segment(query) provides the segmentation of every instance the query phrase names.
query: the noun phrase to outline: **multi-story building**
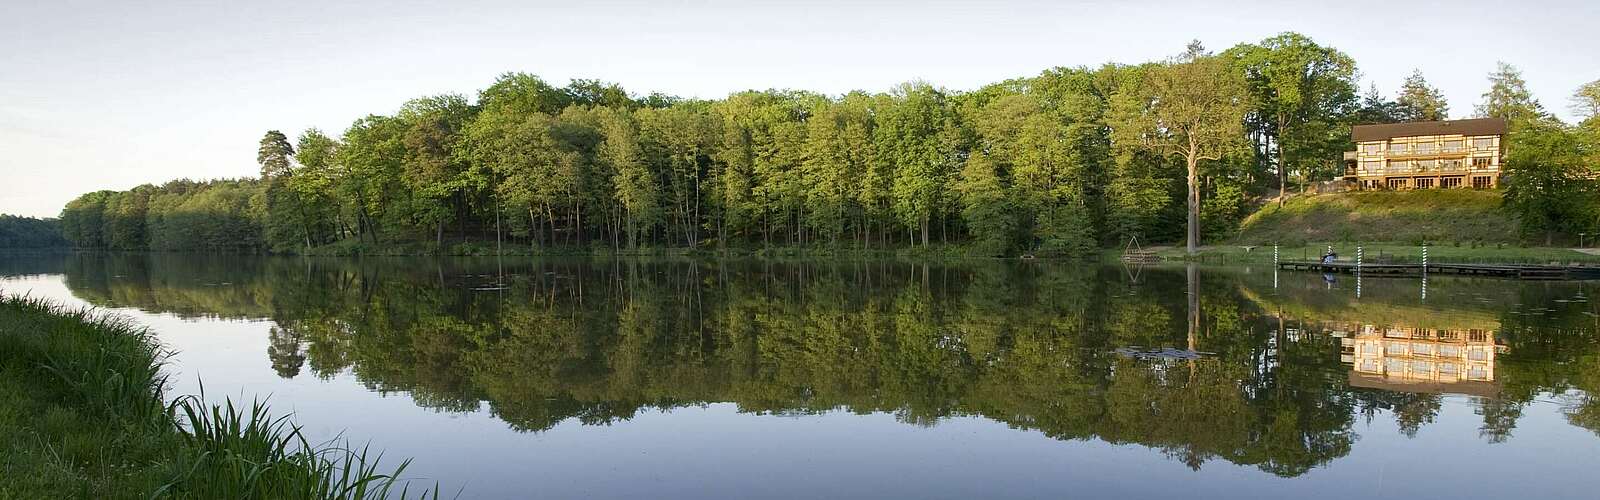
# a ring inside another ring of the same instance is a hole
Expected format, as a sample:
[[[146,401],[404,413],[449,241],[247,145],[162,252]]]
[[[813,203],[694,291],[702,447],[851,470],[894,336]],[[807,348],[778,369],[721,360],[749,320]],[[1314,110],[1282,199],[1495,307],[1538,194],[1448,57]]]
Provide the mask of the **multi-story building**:
[[[1397,123],[1353,126],[1351,133],[1357,151],[1345,152],[1346,168],[1345,179],[1364,189],[1474,188],[1485,189],[1498,186],[1501,170],[1501,143],[1506,130],[1506,121],[1499,118]]]

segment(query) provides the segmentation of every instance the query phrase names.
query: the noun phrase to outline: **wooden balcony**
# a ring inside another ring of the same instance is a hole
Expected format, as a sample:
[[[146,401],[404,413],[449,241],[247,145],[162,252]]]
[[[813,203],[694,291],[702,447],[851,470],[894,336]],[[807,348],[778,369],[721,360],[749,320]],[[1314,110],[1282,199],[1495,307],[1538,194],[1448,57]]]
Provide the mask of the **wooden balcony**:
[[[1398,159],[1402,160],[1411,159],[1457,159],[1467,157],[1471,151],[1463,150],[1450,152],[1436,151],[1423,153],[1419,152],[1391,153],[1386,153],[1383,158],[1390,159]]]
[[[1498,173],[1499,169],[1494,166],[1475,168],[1468,166],[1464,166],[1457,168],[1419,168],[1415,167],[1403,168],[1385,168],[1374,170],[1346,169],[1346,176],[1369,177],[1396,176],[1411,176],[1415,175],[1434,176],[1468,175],[1479,174]]]

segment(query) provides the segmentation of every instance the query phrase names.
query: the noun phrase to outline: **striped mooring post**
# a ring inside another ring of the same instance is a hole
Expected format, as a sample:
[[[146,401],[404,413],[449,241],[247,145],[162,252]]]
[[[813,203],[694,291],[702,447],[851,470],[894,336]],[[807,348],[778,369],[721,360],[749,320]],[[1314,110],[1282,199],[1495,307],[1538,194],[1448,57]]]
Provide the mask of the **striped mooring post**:
[[[1279,247],[1277,243],[1273,244],[1273,258],[1275,266],[1279,263]]]
[[[1422,300],[1427,300],[1427,244],[1422,244]]]
[[[1358,246],[1356,250],[1356,296],[1359,300],[1361,296],[1362,284],[1362,268],[1364,249],[1362,246]]]

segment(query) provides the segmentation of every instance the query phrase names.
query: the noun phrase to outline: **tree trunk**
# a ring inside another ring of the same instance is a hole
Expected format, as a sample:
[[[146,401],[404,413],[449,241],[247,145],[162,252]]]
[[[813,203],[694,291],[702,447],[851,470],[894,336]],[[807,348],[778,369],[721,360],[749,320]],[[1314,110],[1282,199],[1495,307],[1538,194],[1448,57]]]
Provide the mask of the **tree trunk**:
[[[626,230],[628,234],[627,240],[629,249],[633,250],[637,248],[637,230],[635,218],[630,211],[626,216]]]
[[[1278,161],[1278,167],[1277,169],[1280,192],[1279,191],[1278,202],[1279,208],[1284,205],[1286,197],[1286,174],[1287,164],[1285,158],[1285,149],[1283,143],[1285,117],[1279,114],[1277,134],[1274,141],[1277,149]]]
[[[530,235],[531,243],[536,247],[542,247],[542,235],[543,229],[535,213],[533,206],[530,204],[527,209],[529,218],[530,228]]]
[[[1187,225],[1187,255],[1196,255],[1199,242],[1199,216],[1200,202],[1197,165],[1198,159],[1194,154],[1186,155],[1188,192],[1187,203],[1188,210]]]
[[[930,216],[925,214],[922,218],[920,230],[922,239],[921,243],[923,248],[926,249],[929,244],[930,220]]]

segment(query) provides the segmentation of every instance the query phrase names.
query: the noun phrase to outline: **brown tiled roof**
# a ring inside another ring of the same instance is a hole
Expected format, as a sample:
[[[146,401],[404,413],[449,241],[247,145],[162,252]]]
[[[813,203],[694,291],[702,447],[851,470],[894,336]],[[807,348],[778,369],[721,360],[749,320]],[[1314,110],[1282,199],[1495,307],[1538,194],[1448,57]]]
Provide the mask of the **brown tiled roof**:
[[[1352,127],[1352,138],[1353,142],[1377,141],[1400,137],[1459,134],[1464,135],[1503,135],[1506,131],[1506,121],[1501,118],[1479,118],[1474,119],[1396,123],[1392,124],[1357,125]]]

